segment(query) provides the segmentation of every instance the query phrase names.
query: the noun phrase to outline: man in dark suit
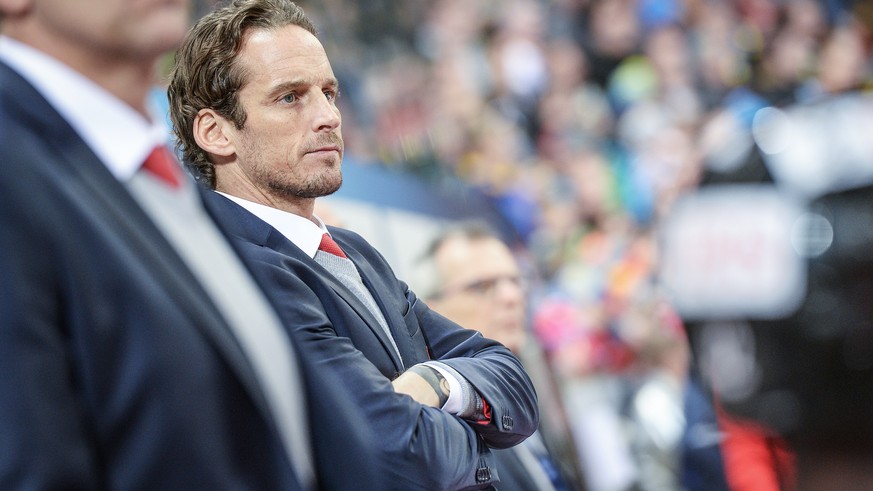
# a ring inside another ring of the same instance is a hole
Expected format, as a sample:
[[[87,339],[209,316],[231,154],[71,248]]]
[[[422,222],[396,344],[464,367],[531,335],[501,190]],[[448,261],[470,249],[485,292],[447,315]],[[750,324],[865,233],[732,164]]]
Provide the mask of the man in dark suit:
[[[246,0],[214,12],[199,21],[177,55],[169,89],[171,116],[184,154],[203,179],[218,190],[208,202],[236,238],[253,267],[274,286],[270,293],[282,299],[281,315],[287,327],[300,333],[325,370],[339,373],[382,441],[378,449],[388,463],[384,470],[394,489],[470,489],[490,487],[497,480],[489,447],[510,447],[532,434],[537,424],[536,396],[519,360],[500,344],[457,325],[430,310],[394,274],[384,258],[362,238],[351,231],[325,226],[313,212],[315,198],[332,193],[340,186],[343,145],[340,114],[335,104],[339,84],[311,23],[294,3],[283,0]]]
[[[528,329],[527,291],[521,266],[510,248],[485,224],[477,222],[451,225],[436,236],[417,265],[420,294],[434,310],[455,321],[502,343],[522,360],[537,389],[541,410],[540,429],[520,445],[495,452],[499,468],[506,469],[500,485],[501,491],[532,491],[579,490],[585,487],[579,463],[579,456],[573,441],[559,387],[541,348]]]
[[[314,366],[309,353],[295,349],[300,342],[284,330],[273,308],[224,235],[204,209],[199,188],[185,176],[164,145],[163,126],[148,115],[145,103],[159,56],[179,44],[188,26],[188,2],[107,0],[0,0],[0,236],[0,489],[185,489],[236,490],[379,489],[383,486],[370,451],[374,437],[345,393],[333,389],[339,382]]]

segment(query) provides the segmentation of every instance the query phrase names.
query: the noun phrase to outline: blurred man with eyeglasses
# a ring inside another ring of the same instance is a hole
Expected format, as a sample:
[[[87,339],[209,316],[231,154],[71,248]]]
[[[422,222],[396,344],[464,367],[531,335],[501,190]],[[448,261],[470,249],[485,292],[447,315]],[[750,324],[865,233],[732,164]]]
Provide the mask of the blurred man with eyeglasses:
[[[537,390],[541,407],[540,430],[523,443],[510,449],[494,451],[502,474],[500,490],[570,490],[583,489],[584,485],[577,465],[578,457],[571,441],[563,408],[558,399],[555,382],[543,358],[541,350],[527,330],[527,281],[513,252],[485,223],[465,222],[447,228],[434,239],[418,265],[419,290],[431,309],[468,328],[478,330],[486,337],[501,342],[521,359]]]
[[[524,343],[526,314],[526,294],[520,269],[509,248],[483,225],[471,223],[446,232],[435,241],[429,252],[432,263],[430,275],[433,280],[427,300],[430,307],[465,327],[480,331],[485,337],[497,340],[516,353],[520,352]]]

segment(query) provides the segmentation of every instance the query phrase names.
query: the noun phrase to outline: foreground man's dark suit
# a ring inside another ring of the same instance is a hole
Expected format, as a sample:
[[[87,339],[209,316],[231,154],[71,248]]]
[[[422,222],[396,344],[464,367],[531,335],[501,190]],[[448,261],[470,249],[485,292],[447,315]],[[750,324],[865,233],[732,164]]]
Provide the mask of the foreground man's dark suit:
[[[383,257],[361,237],[347,230],[330,227],[331,235],[356,266],[384,315],[399,349],[402,363],[374,317],[358,299],[330,273],[271,226],[224,196],[214,193],[206,199],[214,215],[228,228],[272,295],[276,295],[283,322],[304,336],[303,349],[314,352],[324,370],[337,371],[380,438],[380,449],[388,458],[389,466],[385,471],[394,489],[456,489],[489,487],[496,478],[493,456],[486,445],[501,448],[517,444],[534,431],[538,422],[535,391],[520,362],[508,349],[474,331],[466,330],[432,311],[399,281]],[[424,408],[407,397],[394,393],[389,381],[411,365],[429,360],[428,349],[431,357],[447,364],[462,374],[491,405],[492,424],[484,425],[470,424],[435,408]]]
[[[289,490],[300,489],[255,373],[227,325],[187,267],[127,191],[56,112],[28,83],[0,62],[0,489]],[[297,349],[308,400],[317,475],[323,489],[382,489],[370,447],[374,444],[366,423],[331,376],[315,369],[311,357]]]

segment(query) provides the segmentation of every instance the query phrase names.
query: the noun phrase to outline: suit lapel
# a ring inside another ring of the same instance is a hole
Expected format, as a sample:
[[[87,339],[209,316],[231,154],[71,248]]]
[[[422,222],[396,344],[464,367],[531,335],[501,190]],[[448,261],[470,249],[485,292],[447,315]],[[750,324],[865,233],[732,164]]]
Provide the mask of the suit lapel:
[[[387,302],[383,295],[391,291],[392,287],[386,281],[386,275],[378,273],[369,260],[352,244],[346,241],[341,237],[335,237],[341,248],[357,267],[360,273],[362,280],[373,296],[378,306],[381,310],[392,333],[397,346],[407,361],[416,360],[415,351],[411,343],[410,335],[402,316],[400,308]],[[394,349],[389,349],[393,353]]]
[[[206,201],[214,216],[221,217],[220,221],[229,233],[254,244],[268,248],[287,257],[292,258],[302,265],[320,281],[328,285],[363,321],[366,326],[379,341],[399,372],[403,369],[403,364],[383,329],[370,311],[352,291],[282,234],[270,225],[225,197],[213,192],[207,192]],[[382,310],[390,326],[392,322],[386,310],[370,285],[365,282]],[[351,260],[357,265],[364,264],[359,254]]]
[[[376,318],[357,296],[348,288],[334,277],[331,273],[316,263],[317,268],[316,270],[319,275],[365,322],[368,327],[379,340],[388,355],[389,355],[398,371],[402,371],[404,367],[403,363],[390,340],[388,339],[388,335],[381,326]],[[390,323],[389,316],[384,307],[378,298],[371,286],[364,280],[364,286],[368,288],[377,303],[377,307],[380,308],[390,328]],[[349,256],[353,263],[357,266],[361,263]],[[394,343],[398,342],[396,335]],[[358,269],[360,273],[360,267]]]
[[[267,246],[285,255],[292,255],[303,258],[320,280],[327,284],[350,308],[354,310],[373,334],[377,337],[383,348],[390,357],[398,372],[404,369],[402,361],[388,338],[388,334],[384,331],[375,317],[359,298],[346,286],[331,273],[307,255],[277,230],[270,227],[271,231]],[[369,285],[365,281],[365,285],[370,291],[390,326],[390,321],[384,307]],[[353,263],[360,269],[360,257],[349,256]]]
[[[22,123],[33,127],[33,133],[43,139],[43,145],[56,154],[56,160],[44,163],[53,167],[52,173],[72,195],[80,196],[98,220],[104,222],[147,268],[157,281],[161,283],[205,338],[209,340],[239,378],[267,419],[272,422],[272,416],[253,370],[228,326],[202,287],[176,252],[127,190],[110,172],[68,124],[45,100],[34,88],[4,64],[0,62],[0,97]]]

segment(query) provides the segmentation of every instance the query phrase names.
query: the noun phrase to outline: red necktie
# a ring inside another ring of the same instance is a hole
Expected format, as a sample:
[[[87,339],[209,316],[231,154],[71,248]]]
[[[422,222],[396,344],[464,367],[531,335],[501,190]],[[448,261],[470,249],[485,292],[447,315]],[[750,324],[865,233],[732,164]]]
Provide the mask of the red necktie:
[[[325,252],[329,253],[342,258],[346,258],[347,257],[342,250],[338,244],[333,240],[329,234],[325,233],[323,235],[318,249]]]
[[[165,146],[161,145],[154,148],[143,164],[143,168],[149,171],[172,187],[177,188],[181,182],[180,170],[175,158]]]

